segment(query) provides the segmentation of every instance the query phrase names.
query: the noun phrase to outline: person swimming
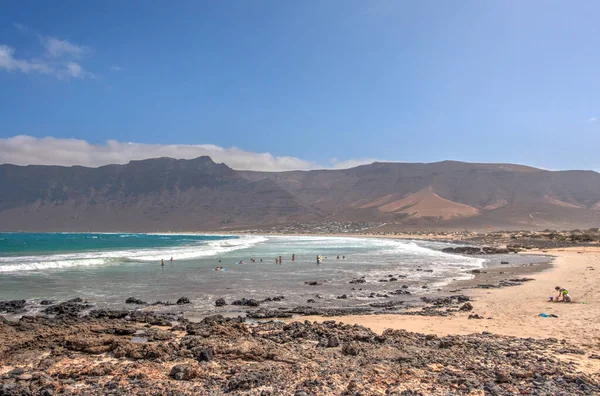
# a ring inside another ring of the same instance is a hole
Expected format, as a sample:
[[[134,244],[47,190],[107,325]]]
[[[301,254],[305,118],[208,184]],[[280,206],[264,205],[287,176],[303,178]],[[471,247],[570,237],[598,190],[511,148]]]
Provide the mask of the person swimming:
[[[556,286],[555,289],[559,293],[556,300],[557,302],[562,295],[562,300],[560,301],[571,302],[571,297],[568,293],[568,291],[564,288],[559,287],[561,286]]]

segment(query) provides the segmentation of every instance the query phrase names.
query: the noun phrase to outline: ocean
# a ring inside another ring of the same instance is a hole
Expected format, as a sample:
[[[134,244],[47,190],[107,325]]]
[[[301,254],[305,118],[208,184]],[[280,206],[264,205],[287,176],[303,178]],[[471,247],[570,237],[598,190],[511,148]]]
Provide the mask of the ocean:
[[[384,293],[398,289],[405,284],[412,296],[398,296],[405,300],[416,299],[449,283],[454,279],[467,279],[471,277],[470,271],[484,266],[485,258],[461,256],[440,252],[448,243],[377,238],[227,235],[100,233],[0,233],[0,300],[26,299],[35,302],[44,299],[62,301],[76,297],[84,298],[98,307],[109,308],[124,308],[127,297],[135,297],[148,302],[175,301],[184,295],[193,302],[185,306],[151,308],[178,311],[192,311],[199,315],[243,312],[243,307],[230,306],[215,309],[215,299],[225,298],[227,302],[244,297],[259,299],[283,295],[285,301],[269,303],[269,307],[306,305],[306,300],[321,295],[315,307],[353,307],[366,306],[374,300],[367,296],[371,293]],[[348,282],[363,276],[367,282],[355,285]],[[316,255],[323,255],[323,264],[317,265]],[[307,286],[305,282],[319,281],[320,286]],[[348,299],[336,299],[340,294],[348,294]],[[274,263],[282,255],[282,265]],[[227,268],[222,271],[214,271],[217,266]],[[399,281],[389,282],[391,277]]]

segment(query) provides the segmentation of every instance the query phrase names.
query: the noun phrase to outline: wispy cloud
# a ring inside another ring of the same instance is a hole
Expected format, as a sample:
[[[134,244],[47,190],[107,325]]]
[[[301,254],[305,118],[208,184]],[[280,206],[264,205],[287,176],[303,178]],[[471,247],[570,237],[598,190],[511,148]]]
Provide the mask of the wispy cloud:
[[[0,164],[5,163],[20,165],[65,165],[99,166],[109,164],[124,164],[132,160],[162,157],[169,157],[181,159],[190,159],[205,155],[210,156],[215,162],[222,162],[235,169],[266,171],[303,170],[319,168],[316,163],[289,156],[275,156],[269,153],[258,153],[246,151],[236,148],[225,148],[211,144],[191,145],[184,145],[172,144],[167,145],[119,142],[111,139],[104,144],[92,144],[84,140],[70,139],[62,139],[51,137],[39,138],[23,135],[0,139]]]
[[[95,78],[95,75],[85,69],[81,62],[84,57],[92,52],[91,48],[51,36],[43,36],[34,31],[44,49],[34,56],[28,58],[16,56],[15,48],[5,44],[0,44],[0,68],[10,72],[19,72],[27,74],[36,73],[50,75],[62,80],[77,79]],[[14,27],[22,32],[31,32],[28,27],[19,23],[13,23]]]
[[[85,54],[91,50],[87,47],[83,46],[72,43],[67,40],[62,40],[58,38],[49,36],[41,36],[40,39],[47,52],[47,55],[53,58],[57,58],[66,57],[79,59]]]
[[[13,25],[16,29],[22,32],[28,32],[28,30],[29,30],[27,26],[19,23],[14,22]]]
[[[598,120],[598,118],[596,117],[590,117],[588,120],[588,122],[597,122]]]
[[[116,71],[114,72],[123,71],[124,69],[124,68],[118,65],[113,65],[110,67],[111,71]]]
[[[95,78],[94,74],[83,69],[83,67],[79,64],[75,62],[68,62],[66,65],[66,72],[67,76],[74,78],[82,79],[87,78]]]
[[[0,69],[4,69],[8,71],[18,71],[24,73],[31,73],[54,74],[55,70],[49,65],[43,62],[21,59],[14,57],[14,49],[6,45],[0,45]]]

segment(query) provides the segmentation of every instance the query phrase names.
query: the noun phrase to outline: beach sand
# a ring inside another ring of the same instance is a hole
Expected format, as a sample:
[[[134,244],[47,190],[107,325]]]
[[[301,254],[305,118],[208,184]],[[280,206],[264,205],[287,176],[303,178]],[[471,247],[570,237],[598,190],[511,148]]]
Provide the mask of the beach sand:
[[[564,358],[578,363],[582,371],[600,373],[600,360],[587,358],[591,354],[600,354],[600,259],[600,247],[586,248],[581,247],[548,251],[540,254],[550,254],[556,257],[552,267],[545,271],[527,276],[536,279],[519,286],[496,289],[472,289],[461,292],[473,298],[472,304],[474,308],[471,312],[459,313],[449,317],[428,317],[413,315],[375,315],[332,317],[303,317],[298,320],[314,320],[318,321],[333,320],[349,324],[359,324],[370,328],[374,331],[380,333],[387,329],[398,329],[441,336],[471,334],[486,331],[496,334],[526,338],[555,338],[567,341],[585,351],[585,355],[564,355]],[[561,286],[568,290],[573,299],[572,303],[549,302],[549,296],[556,295],[554,286]],[[469,314],[478,314],[488,319],[468,319]],[[555,314],[559,318],[543,318],[540,313]],[[528,250],[527,254],[536,253]]]

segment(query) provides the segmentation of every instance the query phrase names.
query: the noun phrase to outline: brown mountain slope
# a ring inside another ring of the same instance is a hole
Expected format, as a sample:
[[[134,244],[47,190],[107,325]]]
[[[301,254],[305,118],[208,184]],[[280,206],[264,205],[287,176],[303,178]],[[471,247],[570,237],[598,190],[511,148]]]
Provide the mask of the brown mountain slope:
[[[236,171],[207,157],[192,160],[177,160],[166,158],[130,162],[126,165],[112,165],[96,168],[74,167],[0,165],[0,230],[156,231],[221,229],[313,220],[371,221],[394,223],[398,227],[453,227],[540,228],[590,227],[600,225],[600,174],[589,171],[551,172],[524,166],[505,164],[473,164],[449,161],[428,164],[418,163],[376,163],[349,169],[282,172],[262,172]]]
[[[316,212],[305,207],[289,193],[270,180],[249,181],[239,176],[235,171],[223,164],[215,164],[208,156],[192,160],[177,160],[165,158],[131,162],[126,165],[111,165],[98,168],[31,166],[23,167],[8,165],[0,166],[0,230],[70,230],[85,231],[90,230],[109,231],[113,230],[142,231],[193,230],[211,229],[252,224],[276,223],[314,218]]]
[[[344,170],[322,170],[306,172],[286,172],[276,173],[240,172],[248,180],[258,180],[266,178],[275,182],[297,197],[302,202],[332,214],[334,218],[344,220],[376,220],[416,226],[459,226],[480,227],[490,223],[501,226],[538,227],[600,225],[600,174],[589,171],[570,171],[552,172],[524,166],[505,164],[474,164],[450,161],[429,164],[391,163],[377,163]],[[418,201],[417,211],[410,212],[410,199]],[[431,195],[426,199],[421,196],[425,190]]]

